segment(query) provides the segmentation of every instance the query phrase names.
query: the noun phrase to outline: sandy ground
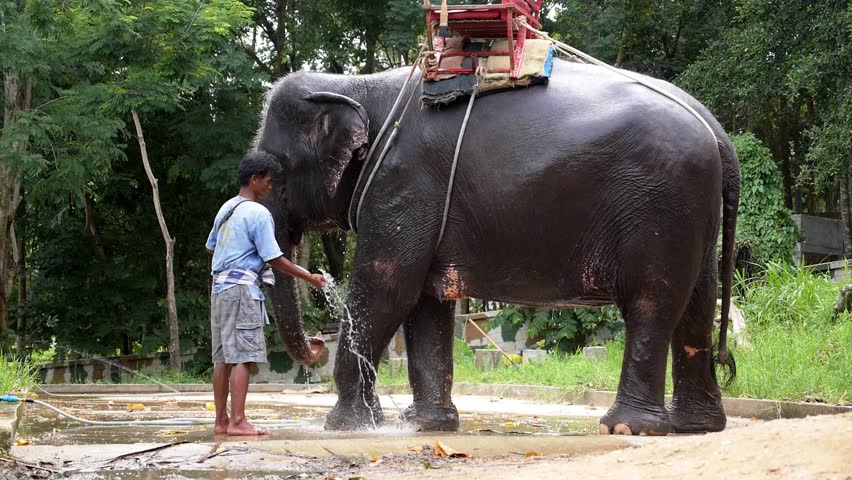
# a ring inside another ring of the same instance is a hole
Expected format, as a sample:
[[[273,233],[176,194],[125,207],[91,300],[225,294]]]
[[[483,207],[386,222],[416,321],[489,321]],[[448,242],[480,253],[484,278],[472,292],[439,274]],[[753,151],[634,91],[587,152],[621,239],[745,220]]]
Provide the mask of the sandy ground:
[[[672,436],[634,448],[619,450],[599,455],[591,455],[569,458],[534,457],[523,460],[471,460],[459,465],[448,465],[440,469],[423,469],[415,473],[390,472],[385,478],[414,479],[513,479],[593,478],[646,479],[685,479],[702,478],[725,479],[852,479],[852,414],[771,421],[712,434],[692,436]]]

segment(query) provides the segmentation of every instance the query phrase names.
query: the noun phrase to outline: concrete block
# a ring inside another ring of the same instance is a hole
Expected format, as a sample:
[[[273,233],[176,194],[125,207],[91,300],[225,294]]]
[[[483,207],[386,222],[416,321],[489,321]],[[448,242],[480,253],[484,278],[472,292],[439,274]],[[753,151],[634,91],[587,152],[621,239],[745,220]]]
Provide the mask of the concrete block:
[[[596,346],[592,347],[583,347],[584,355],[588,360],[595,361],[606,361],[607,357],[607,351],[606,347],[602,346]]]
[[[408,361],[407,357],[398,357],[390,359],[389,368],[391,374],[396,374],[400,372],[408,372]]]
[[[522,353],[522,363],[527,364],[541,363],[545,361],[546,357],[546,350],[529,349],[525,349]]]
[[[12,404],[8,403],[4,403],[0,405],[0,450],[8,452],[15,443],[15,438],[18,426],[22,418],[24,411],[23,403]]]
[[[497,350],[483,349],[475,350],[475,364],[478,369],[483,370],[493,370],[503,365],[501,352]]]

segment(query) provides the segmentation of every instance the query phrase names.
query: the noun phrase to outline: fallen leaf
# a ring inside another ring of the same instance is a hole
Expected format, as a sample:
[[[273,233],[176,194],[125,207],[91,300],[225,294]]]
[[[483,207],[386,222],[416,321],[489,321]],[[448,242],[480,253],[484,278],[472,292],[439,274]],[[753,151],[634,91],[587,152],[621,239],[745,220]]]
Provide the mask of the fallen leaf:
[[[128,404],[127,406],[127,410],[130,411],[141,411],[145,409],[144,405],[140,403],[135,403],[133,404]]]
[[[436,455],[440,457],[461,458],[465,458],[470,456],[468,453],[455,450],[450,447],[437,439],[433,448]]]
[[[209,411],[214,411],[215,409],[215,404],[212,402],[207,402],[205,406],[206,410]]]
[[[756,422],[759,420],[755,417],[752,417],[751,420],[752,422]]]
[[[539,456],[541,455],[537,452],[533,451],[529,451],[524,454],[524,458],[527,458]]]
[[[511,422],[506,422],[504,425],[507,427],[514,427],[516,426],[515,423]]]
[[[420,445],[416,445],[414,446],[410,446],[406,449],[411,452],[418,453],[422,452],[423,448],[424,447]]]
[[[28,392],[27,394],[27,398],[36,399],[40,398],[39,397],[39,395],[34,392]]]
[[[183,430],[162,430],[158,432],[161,436],[175,436],[188,434],[190,432]]]
[[[16,438],[16,445],[19,446],[25,446],[30,445],[30,441],[24,438]]]
[[[370,459],[371,462],[377,462],[379,459],[379,457],[375,456],[371,456]]]

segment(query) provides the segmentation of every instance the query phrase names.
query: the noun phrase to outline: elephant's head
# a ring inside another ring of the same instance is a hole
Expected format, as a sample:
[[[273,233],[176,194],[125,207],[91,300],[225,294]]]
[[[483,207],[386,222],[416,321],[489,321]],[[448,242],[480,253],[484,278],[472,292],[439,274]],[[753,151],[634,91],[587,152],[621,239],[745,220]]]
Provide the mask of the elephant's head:
[[[368,138],[368,119],[364,108],[354,100],[346,96],[325,91],[312,91],[302,84],[303,75],[296,74],[278,82],[269,94],[255,149],[272,154],[280,161],[283,168],[279,177],[274,180],[274,190],[265,203],[275,216],[277,240],[288,259],[292,259],[292,250],[300,241],[305,229],[318,230],[332,228],[349,228],[346,218],[346,212],[366,150]],[[292,277],[276,272],[276,285],[272,293],[277,328],[284,346],[296,361],[307,364],[313,363],[316,359],[305,340],[295,283]]]

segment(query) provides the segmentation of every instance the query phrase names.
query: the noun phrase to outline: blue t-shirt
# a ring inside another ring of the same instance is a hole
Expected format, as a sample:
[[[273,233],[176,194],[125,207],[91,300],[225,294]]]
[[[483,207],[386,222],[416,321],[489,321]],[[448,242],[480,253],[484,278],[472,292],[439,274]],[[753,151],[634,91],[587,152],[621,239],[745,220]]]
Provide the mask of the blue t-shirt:
[[[208,237],[206,247],[214,251],[212,262],[212,275],[231,269],[249,270],[259,274],[266,262],[284,255],[277,244],[274,233],[274,220],[268,209],[260,204],[237,196],[225,202],[217,214],[213,228]],[[227,213],[240,201],[244,201],[237,208],[225,224],[220,226],[217,233],[216,228]],[[252,285],[250,289],[254,298],[260,300],[264,298],[259,287]],[[218,293],[236,284],[222,284],[213,286],[213,292]]]

